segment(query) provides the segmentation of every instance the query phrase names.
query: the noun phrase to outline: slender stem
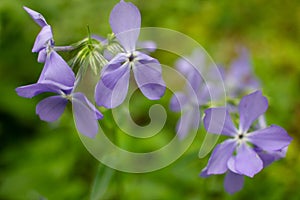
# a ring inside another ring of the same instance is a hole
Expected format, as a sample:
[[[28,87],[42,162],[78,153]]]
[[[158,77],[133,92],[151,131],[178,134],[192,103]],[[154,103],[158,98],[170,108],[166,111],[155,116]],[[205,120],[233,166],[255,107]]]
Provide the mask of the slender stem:
[[[71,46],[55,46],[52,48],[56,51],[71,51],[75,49],[75,47]]]
[[[116,199],[121,200],[123,196],[123,189],[122,172],[117,170],[116,169],[115,178],[116,176],[115,182],[116,180]],[[119,140],[118,133],[119,131],[115,128],[111,128],[113,129],[112,134],[113,132],[112,138],[113,142],[118,146],[120,141]]]

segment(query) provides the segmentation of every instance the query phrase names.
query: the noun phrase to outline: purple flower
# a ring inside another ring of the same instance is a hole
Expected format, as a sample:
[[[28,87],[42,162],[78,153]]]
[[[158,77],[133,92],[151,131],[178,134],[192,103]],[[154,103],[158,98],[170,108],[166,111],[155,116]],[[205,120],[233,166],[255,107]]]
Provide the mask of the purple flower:
[[[47,52],[50,50],[48,49],[54,45],[54,43],[53,36],[51,26],[49,25],[48,24],[43,16],[39,13],[31,9],[24,6],[25,11],[31,16],[31,17],[42,29],[36,38],[32,51],[32,52],[36,52],[39,53],[38,58],[38,62],[44,63],[47,56]]]
[[[16,88],[17,95],[27,98],[31,98],[41,93],[50,92],[58,94],[59,95],[48,97],[41,101],[36,107],[36,113],[39,115],[40,119],[49,122],[55,121],[61,116],[64,111],[69,99],[72,102],[75,119],[75,123],[78,130],[83,134],[89,137],[94,137],[98,131],[98,124],[97,120],[104,117],[86,97],[83,93],[77,92],[74,91],[75,85],[75,76],[72,70],[67,64],[61,57],[61,56],[54,51],[52,51],[46,56],[48,56],[45,62],[45,66],[38,82],[35,84],[28,85]]]
[[[262,95],[261,91],[256,91],[242,98],[238,107],[240,117],[238,130],[234,125],[228,112],[225,107],[215,108],[210,108],[205,111],[204,124],[206,130],[211,133],[225,135],[231,137],[231,139],[226,140],[220,144],[214,149],[206,167],[202,171],[201,176],[206,177],[210,175],[227,173],[226,174],[224,185],[227,192],[233,193],[239,190],[243,187],[244,176],[252,177],[259,172],[266,166],[285,155],[286,149],[292,139],[282,127],[275,125],[273,125],[259,130],[249,131],[253,122],[267,110],[268,102],[266,98]]]
[[[230,97],[235,97],[239,95],[249,91],[253,91],[259,89],[260,85],[258,80],[255,76],[252,70],[252,67],[250,61],[249,54],[247,50],[243,48],[240,55],[237,59],[233,61],[229,69],[225,74],[225,82],[226,88],[229,93]]]
[[[199,71],[195,68],[203,63],[202,54],[196,49],[193,53],[191,57],[188,57],[184,59],[179,59],[176,63],[176,69],[182,74],[186,77],[186,85],[183,91],[179,92],[175,92],[170,101],[170,109],[175,112],[183,112],[176,126],[176,132],[180,139],[183,139],[190,131],[194,129],[194,130],[198,129],[200,120],[200,115],[199,106],[206,103],[208,95],[205,85]]]
[[[121,0],[113,9],[110,15],[110,24],[116,37],[125,50],[125,53],[119,53],[103,68],[100,79],[95,90],[95,98],[96,102],[99,106],[103,106],[107,108],[112,108],[116,107],[122,103],[126,97],[129,85],[130,69],[132,69],[135,80],[142,93],[150,100],[156,100],[162,97],[165,91],[165,84],[162,78],[162,72],[160,63],[155,59],[141,52],[135,50],[136,45],[140,30],[141,18],[138,8],[131,3],[127,3]]]

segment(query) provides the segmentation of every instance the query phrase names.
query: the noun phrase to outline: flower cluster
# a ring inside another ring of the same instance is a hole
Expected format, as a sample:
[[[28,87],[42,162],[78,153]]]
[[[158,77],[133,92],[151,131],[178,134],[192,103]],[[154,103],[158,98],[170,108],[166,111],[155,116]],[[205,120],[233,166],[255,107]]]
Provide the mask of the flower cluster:
[[[110,15],[110,24],[116,38],[108,41],[100,37],[95,36],[93,40],[91,36],[76,44],[71,46],[55,46],[51,27],[46,21],[44,17],[39,13],[26,7],[23,8],[42,29],[36,38],[32,51],[38,53],[38,62],[46,63],[45,64],[37,83],[16,88],[17,95],[27,98],[31,98],[42,93],[51,92],[58,95],[49,97],[41,101],[36,107],[36,112],[42,120],[50,122],[57,120],[62,114],[67,104],[68,100],[72,102],[76,126],[79,132],[89,137],[94,137],[98,131],[98,120],[104,117],[83,93],[76,90],[87,69],[86,60],[94,73],[100,77],[95,89],[95,100],[98,106],[103,106],[107,108],[113,108],[121,104],[124,100],[126,96],[129,84],[130,70],[132,69],[136,82],[142,92],[148,99],[155,100],[163,96],[165,91],[165,84],[162,78],[160,63],[155,59],[141,52],[135,50],[140,28],[141,18],[139,10],[132,3],[128,3],[121,1],[115,6]],[[77,49],[78,53],[72,61],[72,69],[67,63],[56,51],[76,51]],[[74,65],[80,65],[76,75]],[[153,47],[152,43],[147,45]],[[101,71],[100,75],[97,71]]]
[[[252,71],[248,54],[244,48],[241,55],[231,65],[228,71],[219,66],[219,71],[222,75],[226,91],[228,94],[227,100],[229,101],[226,107],[213,107],[205,110],[203,122],[205,128],[208,133],[224,135],[232,137],[217,145],[213,151],[207,165],[202,171],[200,177],[206,177],[216,174],[226,174],[224,185],[227,192],[232,194],[242,189],[244,181],[244,176],[252,177],[273,162],[284,157],[288,146],[292,139],[282,127],[276,125],[266,126],[266,122],[263,114],[267,111],[268,103],[266,98],[258,88],[259,84]],[[181,111],[183,114],[178,122],[176,131],[180,138],[184,137],[194,128],[198,128],[199,124],[199,112],[196,114],[195,110],[201,110],[209,101],[210,92],[213,91],[218,98],[221,88],[212,86],[217,72],[211,70],[206,66],[202,51],[196,48],[192,54],[184,59],[179,59],[176,63],[176,68],[185,76],[187,81],[185,89],[174,94],[170,102],[170,109],[176,112]],[[232,100],[242,94],[246,93],[251,90],[255,91],[243,97],[237,106]],[[236,127],[231,117],[238,115],[241,117],[235,120],[239,122],[239,128]],[[179,130],[178,126],[184,120],[184,127]]]
[[[122,0],[114,6],[110,14],[109,22],[113,33],[109,35],[107,39],[95,35],[91,35],[79,42],[69,46],[56,46],[54,40],[51,27],[40,13],[25,7],[23,8],[42,29],[37,36],[33,46],[32,52],[38,53],[37,61],[45,64],[36,83],[16,88],[17,95],[27,98],[31,98],[40,94],[50,92],[55,94],[40,101],[36,107],[36,112],[40,119],[49,122],[56,121],[63,113],[69,100],[72,104],[76,127],[80,133],[92,138],[98,133],[98,121],[104,117],[97,107],[104,107],[108,109],[114,108],[122,104],[127,96],[131,73],[137,85],[145,97],[151,100],[159,100],[165,93],[166,85],[162,77],[162,68],[159,61],[145,53],[137,50],[136,46],[143,46],[149,53],[155,49],[155,44],[151,42],[138,42],[141,24],[141,16],[137,6]],[[212,88],[215,97],[219,97],[223,88],[216,87],[216,71],[211,71],[211,67],[206,66],[205,57],[200,49],[195,49],[192,55],[179,59],[176,63],[176,68],[186,79],[184,90],[175,92],[170,101],[170,107],[172,111],[177,112],[181,111],[181,116],[177,124],[176,131],[180,140],[186,137],[192,129],[198,130],[201,119],[200,111],[203,109],[204,116],[203,121],[206,132],[213,134],[221,134],[230,138],[217,145],[213,151],[207,165],[202,171],[200,176],[205,177],[216,174],[226,174],[225,181],[225,190],[230,193],[238,192],[243,186],[244,176],[252,177],[274,161],[283,158],[292,139],[282,127],[275,125],[267,126],[263,115],[267,110],[268,102],[259,89],[259,84],[251,69],[249,56],[246,50],[242,50],[240,57],[233,62],[229,70],[225,70],[220,67],[218,73],[222,74],[229,97],[227,107],[208,107],[211,103],[210,99]],[[89,68],[98,78],[94,85],[92,99],[78,89],[79,85]],[[61,51],[71,52],[74,56],[71,60],[65,61],[59,53]],[[244,94],[239,103],[235,101]],[[91,102],[96,101],[96,106]]]

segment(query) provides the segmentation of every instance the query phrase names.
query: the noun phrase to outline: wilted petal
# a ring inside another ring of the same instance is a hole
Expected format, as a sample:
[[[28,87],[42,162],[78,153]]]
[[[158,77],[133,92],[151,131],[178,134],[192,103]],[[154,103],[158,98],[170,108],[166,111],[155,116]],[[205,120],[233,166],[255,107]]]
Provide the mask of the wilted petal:
[[[134,63],[133,67],[133,71],[136,82],[138,86],[141,91],[147,98],[151,100],[155,100],[159,99],[164,95],[165,91],[165,84],[162,78],[161,66],[159,62],[155,59],[152,58],[151,60],[139,60]],[[143,54],[143,58],[148,57],[147,55]]]
[[[205,116],[203,120],[205,129],[210,133],[219,134],[230,136],[234,137],[237,133],[237,131],[231,119],[230,115],[226,109],[227,108],[221,107],[217,108],[210,108],[206,110],[205,111]]]
[[[141,18],[140,13],[137,7],[131,3],[127,3],[127,2],[122,1],[115,5],[115,6],[111,12],[110,15],[110,23],[112,30],[116,35],[117,38],[122,45],[125,49],[126,51],[131,52],[135,50],[135,46],[139,35],[141,23]]]
[[[192,107],[185,111],[183,111],[182,115],[177,124],[176,131],[177,129],[177,134],[179,138],[179,139],[183,139],[191,130],[198,130],[200,119],[200,115],[199,108],[197,107]]]
[[[60,96],[51,96],[41,101],[36,107],[36,114],[38,114],[41,120],[47,121],[48,122],[52,122],[57,120],[62,114],[63,113],[67,103],[68,102],[67,99],[63,98]]]
[[[241,100],[239,104],[240,124],[240,131],[245,132],[247,131],[253,122],[255,120],[267,110],[268,106],[268,101],[266,97],[262,96],[262,92],[261,91],[257,91],[245,96],[241,99]]]
[[[237,171],[241,174],[251,177],[252,177],[260,171],[261,171],[263,167],[263,163],[262,161],[253,149],[250,148],[247,144],[243,143],[238,147],[235,163],[235,167]]]
[[[41,49],[46,48],[47,44],[51,39],[52,41],[53,36],[51,28],[48,24],[47,26],[44,26],[36,38],[32,51],[33,52],[39,52]]]
[[[72,103],[75,120],[75,125],[79,132],[89,137],[94,138],[98,131],[98,121],[97,121],[100,115],[102,119],[102,114],[91,108],[85,96],[81,93],[75,93],[73,94]]]
[[[68,89],[72,88],[74,86],[75,78],[74,72],[72,70],[68,65],[64,59],[56,52],[52,51],[48,56],[46,60],[44,68],[42,72],[38,81],[40,83],[50,83],[55,84],[65,90]]]
[[[44,26],[48,25],[44,17],[39,13],[29,8],[24,6],[23,8],[40,27],[44,27]]]
[[[222,174],[226,172],[228,170],[227,163],[230,158],[233,154],[234,151],[236,147],[235,141],[231,139],[229,139],[216,146],[216,147],[212,153],[212,154],[208,162],[207,169],[207,173],[208,175],[213,174]]]
[[[250,142],[257,146],[266,151],[273,151],[282,149],[290,144],[290,143],[292,139],[288,134],[282,127],[274,125],[271,125],[271,126],[264,129],[258,130],[247,134],[247,138],[248,138]]]
[[[125,99],[128,91],[130,72],[130,68],[128,64],[129,63],[124,63],[124,64],[120,66],[120,64],[108,64],[108,68],[107,66],[103,71],[101,79],[99,81],[96,86],[95,93],[95,98],[97,105],[106,107],[107,108],[114,108],[120,105]]]
[[[175,112],[177,112],[181,111],[186,104],[187,104],[188,100],[187,96],[184,93],[180,92],[175,92],[170,101],[170,109]]]
[[[59,94],[60,90],[57,86],[49,84],[45,84],[38,83],[34,84],[23,86],[16,88],[16,91],[18,95],[26,98],[31,98],[39,94],[46,92],[51,92]]]
[[[244,176],[242,175],[240,175],[230,171],[229,170],[226,174],[224,182],[224,187],[226,191],[227,192],[231,194],[237,192],[243,188],[244,182]]]

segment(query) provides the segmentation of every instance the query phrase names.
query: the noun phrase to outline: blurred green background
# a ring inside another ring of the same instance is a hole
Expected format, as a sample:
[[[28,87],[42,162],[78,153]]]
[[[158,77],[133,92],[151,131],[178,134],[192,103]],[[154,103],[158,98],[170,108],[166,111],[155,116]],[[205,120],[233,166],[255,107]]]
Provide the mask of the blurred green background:
[[[299,154],[300,88],[300,5],[299,0],[282,1],[252,0],[246,1],[230,0],[134,0],[141,12],[143,26],[157,26],[177,30],[195,39],[205,48],[215,61],[228,65],[235,57],[235,48],[240,45],[247,47],[250,53],[255,73],[261,81],[264,94],[269,97],[270,106],[267,112],[268,124],[277,124],[285,128],[294,139],[291,144],[286,158],[276,162],[251,179],[246,177],[244,189],[233,195],[229,195],[224,192],[223,185],[224,176],[217,176],[206,179],[199,178],[198,174],[207,163],[207,159],[198,159],[197,155],[204,133],[201,129],[195,141],[191,147],[181,158],[171,165],[161,170],[145,174],[137,174],[117,173],[123,180],[118,184],[114,176],[102,199],[146,199],[186,199],[190,200],[203,199],[300,199],[300,158]],[[0,92],[0,199],[89,199],[94,178],[97,172],[99,162],[90,155],[81,142],[74,127],[72,115],[64,114],[58,122],[49,124],[39,120],[35,113],[35,106],[41,98],[25,99],[17,96],[14,90],[18,86],[33,83],[38,77],[43,65],[36,62],[37,55],[30,53],[35,38],[40,29],[21,7],[25,5],[43,14],[53,29],[56,44],[65,45],[78,41],[87,35],[86,26],[88,24],[92,32],[104,36],[111,31],[108,22],[109,12],[118,0],[43,0],[0,0]]]

